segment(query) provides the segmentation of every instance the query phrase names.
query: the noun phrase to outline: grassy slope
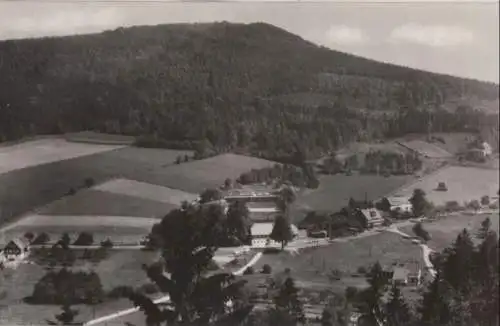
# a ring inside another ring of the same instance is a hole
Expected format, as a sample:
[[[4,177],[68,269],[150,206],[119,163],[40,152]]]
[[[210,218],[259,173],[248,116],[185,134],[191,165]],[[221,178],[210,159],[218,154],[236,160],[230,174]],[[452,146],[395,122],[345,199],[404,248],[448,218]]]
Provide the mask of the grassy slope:
[[[82,186],[85,178],[91,177],[98,183],[111,178],[120,177],[198,193],[206,188],[221,185],[227,177],[234,178],[251,169],[266,166],[272,166],[274,162],[250,157],[230,154],[222,155],[203,160],[174,165],[175,157],[191,152],[183,151],[136,148],[131,147],[103,153],[23,169],[0,175],[0,221],[6,221],[12,216],[17,216],[34,208],[47,204],[64,196],[70,189]],[[83,214],[87,212],[125,213],[117,215],[159,215],[164,208],[166,213],[170,207],[164,204],[137,199],[133,199],[125,203],[130,198],[107,195],[97,199],[95,194],[88,193],[72,199],[65,199],[45,210],[45,212],[60,214],[68,213]]]
[[[477,231],[485,218],[489,217],[492,223],[492,229],[499,233],[499,214],[484,214],[474,216],[463,214],[458,214],[460,215],[451,216],[429,223],[424,223],[424,228],[430,232],[432,238],[428,243],[429,247],[435,250],[439,251],[449,247],[464,228],[468,230],[473,236]],[[413,235],[412,226],[404,227],[402,231]]]
[[[178,206],[162,202],[129,196],[121,194],[116,194],[104,191],[94,190],[84,190],[73,196],[65,197],[50,204],[37,211],[38,214],[47,215],[98,215],[142,217],[160,217]]]
[[[308,190],[306,194],[298,199],[295,204],[295,209],[299,211],[310,210],[336,211],[347,205],[350,197],[359,200],[365,199],[365,192],[366,196],[369,200],[375,200],[389,193],[405,184],[412,177],[406,176],[393,176],[386,178],[382,176],[368,175],[356,175],[348,176],[340,175],[324,176],[320,176],[320,187],[315,190]]]

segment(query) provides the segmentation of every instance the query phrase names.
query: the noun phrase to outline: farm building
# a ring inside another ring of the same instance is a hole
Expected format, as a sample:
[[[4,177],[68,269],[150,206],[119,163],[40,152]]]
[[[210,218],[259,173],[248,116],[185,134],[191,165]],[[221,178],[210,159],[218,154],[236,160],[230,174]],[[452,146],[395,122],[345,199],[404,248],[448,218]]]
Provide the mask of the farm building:
[[[267,202],[247,202],[246,205],[248,209],[250,219],[254,222],[273,222],[278,214],[280,214],[280,210],[277,206],[275,202]]]
[[[416,262],[411,264],[407,264],[403,266],[396,266],[393,270],[392,276],[392,280],[393,284],[398,285],[420,285],[422,278],[422,274],[420,266]]]
[[[392,197],[388,197],[387,200],[391,211],[404,212],[411,212],[412,210],[412,205],[410,202],[408,197],[402,196],[394,196]]]
[[[27,255],[29,254],[30,246],[29,247],[29,242],[27,239],[21,238],[17,238],[8,242],[4,248],[2,252],[2,254],[5,258],[5,260],[10,261],[17,259],[22,259]]]
[[[366,209],[358,209],[356,213],[357,218],[361,221],[362,225],[366,228],[371,228],[380,226],[384,223],[384,219],[381,215],[380,211],[374,208],[370,208]]]
[[[274,241],[269,239],[269,235],[270,235],[273,229],[274,223],[262,222],[253,224],[251,229],[252,239],[252,246],[257,247],[264,247],[268,245],[280,245]],[[291,227],[294,237],[298,237],[298,230],[296,226],[292,224]]]

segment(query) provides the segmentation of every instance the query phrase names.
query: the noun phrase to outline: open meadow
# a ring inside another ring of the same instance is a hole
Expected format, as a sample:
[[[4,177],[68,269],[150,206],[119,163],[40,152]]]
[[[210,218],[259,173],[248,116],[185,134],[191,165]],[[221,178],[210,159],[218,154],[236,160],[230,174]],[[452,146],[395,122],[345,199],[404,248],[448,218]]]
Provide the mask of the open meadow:
[[[350,176],[337,174],[339,175],[324,175],[320,176],[320,185],[318,189],[312,190],[308,190],[298,198],[294,205],[294,209],[296,213],[295,223],[298,219],[303,218],[304,212],[311,210],[336,212],[347,205],[350,197],[359,200],[365,199],[365,195],[368,200],[376,200],[396,190],[410,180],[412,180],[412,176],[393,176],[387,177],[372,175],[362,175],[354,174]]]
[[[366,284],[363,275],[358,275],[358,268],[368,269],[371,265],[378,261],[384,266],[389,267],[396,263],[410,263],[417,262],[423,266],[421,249],[416,245],[404,239],[399,235],[387,232],[345,242],[340,242],[317,248],[308,248],[300,251],[298,255],[291,255],[287,253],[267,254],[262,257],[255,266],[255,270],[260,270],[265,264],[269,264],[275,272],[281,272],[286,268],[290,268],[294,277],[305,286],[317,284],[328,284],[328,274],[333,270],[339,270],[343,275],[340,281],[335,281],[328,286],[343,289],[346,285],[359,286]]]
[[[65,154],[68,159],[14,170],[0,175],[0,223],[4,223],[17,216],[57,200],[73,191],[85,188],[85,179],[90,178],[97,184],[118,178],[135,181],[117,181],[103,186],[108,192],[116,195],[110,203],[112,215],[123,215],[116,210],[119,200],[116,196],[133,196],[137,199],[154,201],[165,205],[178,204],[178,200],[190,200],[197,194],[207,188],[220,186],[226,178],[235,178],[244,172],[266,166],[272,166],[275,162],[239,155],[225,154],[198,161],[192,161],[175,165],[176,156],[189,155],[193,152],[162,149],[153,149],[130,147],[124,147],[100,153],[72,158]],[[18,149],[23,157],[29,154],[31,150],[27,143],[22,143]],[[88,193],[82,196],[84,203],[80,207],[85,206],[82,212],[86,213],[91,204],[84,196],[91,197],[97,195]],[[62,212],[72,214],[70,206],[77,205],[78,199],[73,198]],[[6,155],[0,157],[0,166],[12,166]],[[163,207],[153,204],[150,212],[155,215]],[[99,200],[93,205],[106,206],[105,200]],[[79,146],[105,146],[79,143],[70,143]],[[12,147],[2,147],[1,151],[8,152]],[[47,212],[56,212],[59,210],[49,208]],[[154,185],[162,186],[167,188],[155,188]],[[169,211],[170,205],[162,214]],[[63,139],[56,142],[65,142]],[[141,188],[135,190],[136,186]]]
[[[478,200],[485,195],[492,197],[497,195],[499,187],[499,171],[495,169],[488,169],[468,167],[449,166],[427,176],[405,188],[398,191],[398,194],[410,197],[414,190],[418,188],[424,190],[427,195],[427,199],[437,205],[443,205],[449,201],[456,201],[462,205],[465,201]],[[444,182],[449,190],[441,191],[436,190],[439,182]]]
[[[453,154],[448,152],[443,148],[433,143],[428,142],[423,140],[416,139],[412,140],[407,140],[398,142],[403,146],[411,150],[417,152],[427,158],[434,159],[443,159],[452,158]]]
[[[109,151],[121,148],[124,146],[118,146],[95,144],[89,144],[69,142],[63,139],[55,138],[42,139],[19,143],[11,146],[0,147],[0,174],[28,167],[34,166],[81,157],[85,156]]]
[[[492,224],[491,228],[499,234],[499,214],[478,214],[474,215],[461,213],[457,213],[446,217],[442,217],[437,220],[424,223],[423,226],[431,235],[432,239],[427,242],[428,246],[433,250],[440,251],[450,246],[459,234],[464,228],[468,230],[473,237],[477,232],[481,225],[481,222],[485,220],[487,217],[491,219]],[[407,234],[413,234],[412,226],[408,226],[400,229]]]
[[[55,314],[60,312],[60,306],[54,305],[33,305],[25,303],[23,299],[31,294],[35,283],[47,272],[41,265],[23,263],[15,269],[4,269],[0,275],[4,296],[0,298],[0,324],[4,325],[25,324],[47,324],[45,319],[53,319]],[[108,258],[96,263],[78,261],[72,269],[93,270],[99,275],[104,291],[109,291],[118,285],[129,285],[137,287],[150,282],[141,267],[143,263],[150,264],[157,260],[157,253],[135,250],[114,250],[108,252]],[[129,300],[108,300],[98,305],[93,308],[85,305],[79,305],[73,306],[79,311],[78,320],[91,320],[94,315],[98,316],[107,314],[118,310],[133,307]]]
[[[163,216],[171,210],[178,207],[180,205],[166,202],[153,200],[134,196],[92,189],[86,189],[80,191],[74,195],[61,198],[39,209],[36,213],[46,215],[80,215],[103,216],[120,216],[143,217],[159,217]]]

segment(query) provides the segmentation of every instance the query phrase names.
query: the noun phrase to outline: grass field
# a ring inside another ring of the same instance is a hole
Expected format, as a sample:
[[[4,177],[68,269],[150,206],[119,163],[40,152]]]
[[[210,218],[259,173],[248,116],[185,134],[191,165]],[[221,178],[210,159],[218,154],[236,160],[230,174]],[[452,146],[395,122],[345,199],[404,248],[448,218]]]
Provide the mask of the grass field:
[[[423,140],[414,139],[416,140],[401,141],[400,144],[417,152],[426,157],[436,159],[444,159],[453,157],[453,154],[450,153],[443,148],[433,143],[427,142]]]
[[[222,184],[226,178],[235,179],[245,172],[256,169],[273,166],[275,162],[253,157],[233,154],[224,154],[202,160],[171,166],[167,169],[153,173],[144,180],[135,179],[147,182],[151,179],[158,182],[150,182],[193,193],[199,193],[207,188],[216,187]]]
[[[129,147],[92,155],[56,162],[49,163],[13,171],[0,175],[0,222],[28,211],[36,207],[44,205],[62,197],[72,188],[77,188],[83,185],[85,178],[90,177],[98,183],[113,178],[123,176],[140,181],[142,176],[149,180],[155,181],[152,171],[165,169],[174,162],[177,156],[189,152],[183,151],[147,149]]]
[[[23,302],[23,298],[31,294],[35,283],[45,274],[45,269],[35,264],[21,264],[16,270],[4,269],[0,274],[2,287],[6,292],[6,296],[0,299],[0,324],[4,325],[25,324],[45,324],[45,319],[53,319],[55,313],[60,311],[60,306],[42,305],[29,305]],[[96,265],[84,267],[80,266],[77,268],[91,268],[99,274],[104,290],[108,291],[119,285],[139,286],[150,282],[141,267],[143,263],[150,264],[158,258],[156,253],[133,250],[115,251],[109,251],[110,256]],[[129,300],[118,300],[103,303],[95,307],[96,316],[104,315],[118,310],[133,307]],[[90,306],[79,305],[73,307],[79,310],[78,320],[88,320],[92,318],[94,311]]]
[[[273,165],[270,161],[238,155],[227,154],[214,157],[208,159],[175,165],[174,163],[176,156],[192,152],[161,149],[151,149],[127,147],[106,152],[15,170],[8,173],[0,174],[0,223],[40,206],[45,205],[64,196],[71,188],[75,189],[83,186],[85,178],[91,177],[98,183],[115,178],[123,178],[177,189],[193,193],[198,193],[207,188],[220,185],[227,177],[234,178],[251,169]],[[96,145],[76,144],[83,146],[94,146]]]
[[[158,202],[169,204],[175,206],[180,206],[183,201],[193,202],[199,195],[189,193],[179,190],[131,180],[123,179],[116,179],[96,186],[94,189],[115,194],[128,196]]]
[[[53,138],[55,139],[43,139],[21,143],[11,146],[0,148],[0,174],[6,173],[11,171],[33,166],[85,156],[108,151],[120,148],[120,146],[101,145],[77,143],[68,142],[62,139]]]
[[[255,266],[256,271],[261,269],[264,264],[269,264],[275,272],[283,271],[286,268],[290,268],[293,274],[299,281],[317,283],[325,282],[327,278],[326,274],[333,269],[337,269],[346,274],[346,281],[352,282],[351,274],[356,273],[359,267],[369,268],[372,264],[378,261],[384,266],[390,266],[394,263],[402,263],[416,261],[423,264],[421,250],[419,247],[404,239],[399,235],[386,232],[375,235],[342,243],[334,243],[324,247],[304,249],[298,256],[294,256],[284,253],[264,255]],[[364,279],[360,282],[364,283]]]
[[[402,186],[409,180],[411,180],[412,176],[391,176],[387,178],[382,176],[370,175],[353,175],[351,176],[341,175],[320,176],[320,188],[308,191],[297,199],[294,208],[298,215],[295,220],[299,219],[303,217],[300,213],[309,210],[332,211],[337,211],[347,205],[350,197],[358,200],[362,200],[366,197],[370,200],[375,200],[393,191]]]
[[[442,169],[436,173],[426,176],[419,181],[404,189],[397,192],[404,196],[411,196],[414,189],[419,188],[425,191],[428,199],[436,205],[442,205],[449,201],[458,201],[461,205],[465,201],[478,200],[484,195],[495,196],[499,188],[499,170],[467,167],[450,166]],[[439,182],[443,182],[447,185],[448,191],[435,191]]]
[[[129,195],[91,189],[85,189],[72,196],[67,196],[53,202],[37,211],[38,214],[47,215],[86,215],[109,216],[153,217],[161,217],[179,205],[169,204],[171,203],[137,197]]]
[[[492,229],[499,233],[499,214],[480,214],[476,215],[458,214],[439,219],[439,220],[427,223],[424,224],[424,228],[431,234],[432,238],[428,243],[429,247],[436,251],[440,251],[451,245],[458,235],[464,228],[468,229],[471,235],[475,235],[483,220],[489,217],[492,223]],[[402,228],[402,231],[408,234],[413,234],[412,226]]]
[[[108,238],[117,243],[133,243],[137,244],[143,236],[149,233],[154,223],[159,222],[159,219],[138,217],[118,216],[59,216],[31,215],[20,220],[13,224],[7,226],[4,230],[4,239],[0,239],[0,243],[5,242],[12,238],[24,235],[27,232],[32,232],[38,234],[42,232],[46,232],[52,240],[58,239],[64,233],[69,233],[74,241],[79,233],[84,231],[93,233],[95,244]]]

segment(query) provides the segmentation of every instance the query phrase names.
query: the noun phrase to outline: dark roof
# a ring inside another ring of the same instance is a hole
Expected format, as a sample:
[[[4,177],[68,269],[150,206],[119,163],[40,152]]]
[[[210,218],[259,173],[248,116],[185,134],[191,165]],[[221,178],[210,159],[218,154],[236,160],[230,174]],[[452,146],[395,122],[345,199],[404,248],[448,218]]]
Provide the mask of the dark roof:
[[[11,243],[14,243],[20,250],[24,250],[25,248],[29,247],[29,240],[24,238],[16,238],[9,241],[9,243],[7,245]]]

